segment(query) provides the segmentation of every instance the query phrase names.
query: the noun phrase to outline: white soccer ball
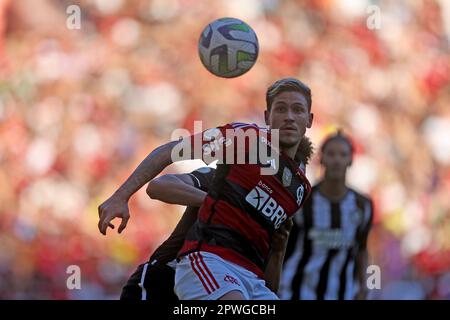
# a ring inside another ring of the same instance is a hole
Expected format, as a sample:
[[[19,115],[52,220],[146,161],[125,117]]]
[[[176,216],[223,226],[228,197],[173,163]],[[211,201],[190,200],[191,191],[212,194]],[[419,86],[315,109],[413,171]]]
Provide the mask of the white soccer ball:
[[[217,76],[227,78],[231,78],[239,76],[250,70],[257,60],[259,49],[258,39],[253,29],[247,23],[235,18],[222,18],[212,22],[205,28],[201,34],[198,45],[200,59],[205,67],[212,73]]]

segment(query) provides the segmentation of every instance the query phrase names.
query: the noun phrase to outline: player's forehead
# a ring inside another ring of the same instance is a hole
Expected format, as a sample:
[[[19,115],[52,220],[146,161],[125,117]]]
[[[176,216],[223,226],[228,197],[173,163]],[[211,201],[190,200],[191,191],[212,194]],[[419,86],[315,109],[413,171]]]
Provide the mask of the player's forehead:
[[[279,93],[275,96],[273,100],[273,104],[292,104],[297,103],[302,105],[307,106],[307,100],[303,93],[302,93],[298,91],[291,90],[287,91],[283,91]]]
[[[344,152],[350,154],[351,150],[350,146],[344,139],[340,138],[335,138],[326,142],[324,146],[323,152],[325,153],[330,152]]]

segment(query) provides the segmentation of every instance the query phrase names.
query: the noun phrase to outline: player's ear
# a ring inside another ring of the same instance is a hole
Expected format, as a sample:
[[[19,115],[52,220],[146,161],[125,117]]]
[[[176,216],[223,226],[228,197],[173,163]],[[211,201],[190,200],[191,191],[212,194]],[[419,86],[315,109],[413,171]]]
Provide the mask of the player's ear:
[[[307,128],[311,128],[312,126],[314,115],[315,114],[311,113],[310,112],[308,122],[306,126]]]
[[[269,119],[270,115],[270,111],[266,110],[264,112],[265,123],[266,125],[270,125]]]

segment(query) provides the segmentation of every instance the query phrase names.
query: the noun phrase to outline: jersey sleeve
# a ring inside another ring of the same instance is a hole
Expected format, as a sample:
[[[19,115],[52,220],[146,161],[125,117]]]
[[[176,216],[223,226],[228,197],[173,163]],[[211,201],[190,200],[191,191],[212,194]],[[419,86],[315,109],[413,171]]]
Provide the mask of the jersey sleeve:
[[[367,200],[364,206],[363,219],[358,237],[359,246],[360,250],[365,250],[367,246],[367,241],[370,230],[372,226],[373,216],[373,204],[372,200],[368,199]]]
[[[189,173],[190,178],[191,177],[195,187],[202,190],[203,191],[208,192],[212,182],[215,170],[216,169],[214,169],[210,167],[203,167]]]

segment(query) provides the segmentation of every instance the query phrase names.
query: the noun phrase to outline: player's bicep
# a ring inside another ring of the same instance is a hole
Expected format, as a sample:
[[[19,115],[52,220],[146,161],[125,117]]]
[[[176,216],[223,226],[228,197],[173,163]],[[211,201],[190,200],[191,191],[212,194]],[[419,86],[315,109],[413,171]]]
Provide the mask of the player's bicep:
[[[147,193],[152,197],[158,193],[165,189],[172,188],[177,185],[181,183],[191,185],[193,186],[194,184],[191,178],[186,174],[165,174],[158,177],[149,182],[147,189]]]
[[[194,186],[195,186],[195,184],[190,174],[185,173],[187,174],[170,174],[170,175],[173,179],[177,179],[180,182],[187,185]]]

